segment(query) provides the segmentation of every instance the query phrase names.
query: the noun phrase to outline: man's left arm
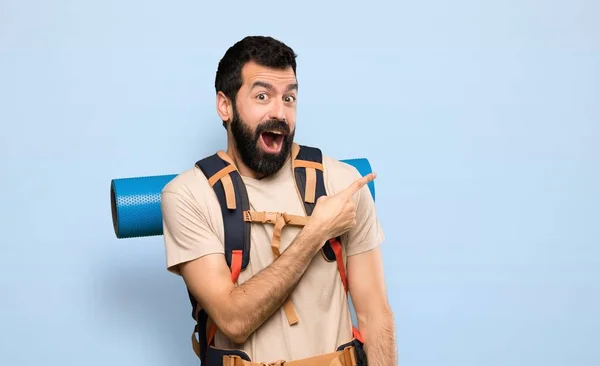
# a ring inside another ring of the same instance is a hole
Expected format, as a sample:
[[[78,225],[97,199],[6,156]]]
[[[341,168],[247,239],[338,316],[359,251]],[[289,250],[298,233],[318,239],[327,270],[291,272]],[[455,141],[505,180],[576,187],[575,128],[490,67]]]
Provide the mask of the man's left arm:
[[[349,290],[358,320],[358,329],[364,340],[364,346],[367,356],[369,366],[386,366],[397,365],[397,350],[395,332],[394,316],[387,299],[382,262],[381,249],[378,247],[369,251],[348,257],[347,265]]]
[[[356,194],[356,226],[347,233],[346,247],[347,255],[347,272],[349,292],[354,306],[358,321],[358,329],[363,338],[369,366],[388,366],[397,365],[397,349],[395,331],[394,316],[388,301],[380,245],[384,239],[384,235],[378,220],[374,202],[367,185]]]

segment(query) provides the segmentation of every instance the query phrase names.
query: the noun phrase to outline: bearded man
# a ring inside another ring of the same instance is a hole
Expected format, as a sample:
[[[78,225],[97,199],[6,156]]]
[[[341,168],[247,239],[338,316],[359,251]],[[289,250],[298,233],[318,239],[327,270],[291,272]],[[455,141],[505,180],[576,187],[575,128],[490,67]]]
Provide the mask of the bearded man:
[[[385,240],[367,184],[376,177],[374,173],[362,177],[354,167],[329,157],[316,148],[297,144],[294,139],[298,98],[298,82],[296,76],[296,55],[290,47],[270,37],[245,37],[229,48],[219,63],[215,83],[217,112],[227,132],[227,149],[198,161],[195,166],[183,172],[165,186],[161,196],[164,236],[168,270],[182,277],[188,289],[196,325],[192,341],[203,366],[282,365],[290,366],[361,365],[397,365],[393,315],[387,299],[380,245]],[[357,326],[353,326],[348,299],[351,295],[358,321]]]

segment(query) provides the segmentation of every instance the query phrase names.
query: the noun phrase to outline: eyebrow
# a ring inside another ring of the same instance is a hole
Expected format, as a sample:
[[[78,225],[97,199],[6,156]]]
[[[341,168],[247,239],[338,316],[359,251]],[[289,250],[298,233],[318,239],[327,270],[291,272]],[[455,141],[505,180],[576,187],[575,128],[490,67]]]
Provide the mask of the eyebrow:
[[[261,81],[256,81],[251,85],[251,90],[257,87],[262,87],[267,89],[272,90],[274,89],[273,85],[269,83]],[[287,86],[287,90],[285,91],[298,90],[298,84],[296,83],[292,83]]]

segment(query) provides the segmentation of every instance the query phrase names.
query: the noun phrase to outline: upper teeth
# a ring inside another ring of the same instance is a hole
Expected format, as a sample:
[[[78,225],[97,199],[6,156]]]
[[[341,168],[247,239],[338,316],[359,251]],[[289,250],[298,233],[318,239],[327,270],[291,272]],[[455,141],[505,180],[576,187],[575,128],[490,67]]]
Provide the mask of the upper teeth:
[[[269,131],[269,132],[275,134],[280,135],[283,133],[279,131]]]

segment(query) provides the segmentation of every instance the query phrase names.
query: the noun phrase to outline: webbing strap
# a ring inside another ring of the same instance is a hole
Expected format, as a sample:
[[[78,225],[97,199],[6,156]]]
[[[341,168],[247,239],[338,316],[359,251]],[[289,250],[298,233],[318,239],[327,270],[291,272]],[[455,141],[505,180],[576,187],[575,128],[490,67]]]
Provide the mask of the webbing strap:
[[[243,254],[242,250],[234,250],[233,249],[232,254],[232,255],[231,278],[233,283],[236,283],[238,279],[241,272],[242,266],[242,254]]]
[[[305,197],[305,201],[308,203],[314,203],[315,201],[316,183],[316,172],[314,168],[306,168],[306,180]]]
[[[286,223],[281,214],[277,220],[275,224],[271,246],[273,254],[277,259],[281,254],[279,248],[280,241],[281,237],[281,232]],[[291,325],[298,324],[299,318],[290,297],[288,297],[285,301],[283,305],[284,312],[289,324]]]
[[[280,360],[268,363],[264,362],[259,362],[247,361],[236,355],[227,355],[223,357],[223,366],[358,366],[358,361],[356,355],[356,350],[354,346],[348,346],[343,350],[330,353],[302,359],[286,361]]]
[[[232,165],[228,165],[209,178],[208,181],[211,187],[215,185],[218,180],[222,182],[225,193],[227,208],[233,210],[236,208],[235,192],[233,182],[230,173],[236,171],[236,167]]]
[[[290,214],[286,213],[272,212],[260,212],[256,211],[246,210],[244,213],[244,219],[246,222],[267,223],[272,224],[276,224],[278,220],[283,219],[286,225],[301,226],[305,226],[308,221],[309,217]]]
[[[347,276],[346,277],[345,266],[343,261],[342,248],[340,242],[335,238],[331,238],[329,242],[335,254],[337,263],[338,269],[344,289],[347,295],[348,291]]]
[[[277,258],[281,255],[279,248],[281,240],[281,234],[284,226],[288,225],[303,226],[306,224],[308,217],[275,212],[259,212],[247,210],[248,211],[244,211],[244,220],[248,222],[269,223],[274,224],[273,235],[271,243],[271,247],[274,257]],[[286,315],[289,324],[293,325],[299,322],[299,318],[290,298],[287,298],[283,305],[283,309]]]
[[[305,160],[295,159],[294,162],[294,166],[295,168],[300,167],[310,168],[319,170],[323,171],[324,169],[322,163],[319,163],[311,161]]]
[[[304,201],[308,203],[315,203],[316,194],[317,178],[316,170],[324,171],[323,164],[315,162],[304,160],[294,159],[293,164],[294,169],[299,168],[304,168],[306,176],[306,183],[305,188]]]

